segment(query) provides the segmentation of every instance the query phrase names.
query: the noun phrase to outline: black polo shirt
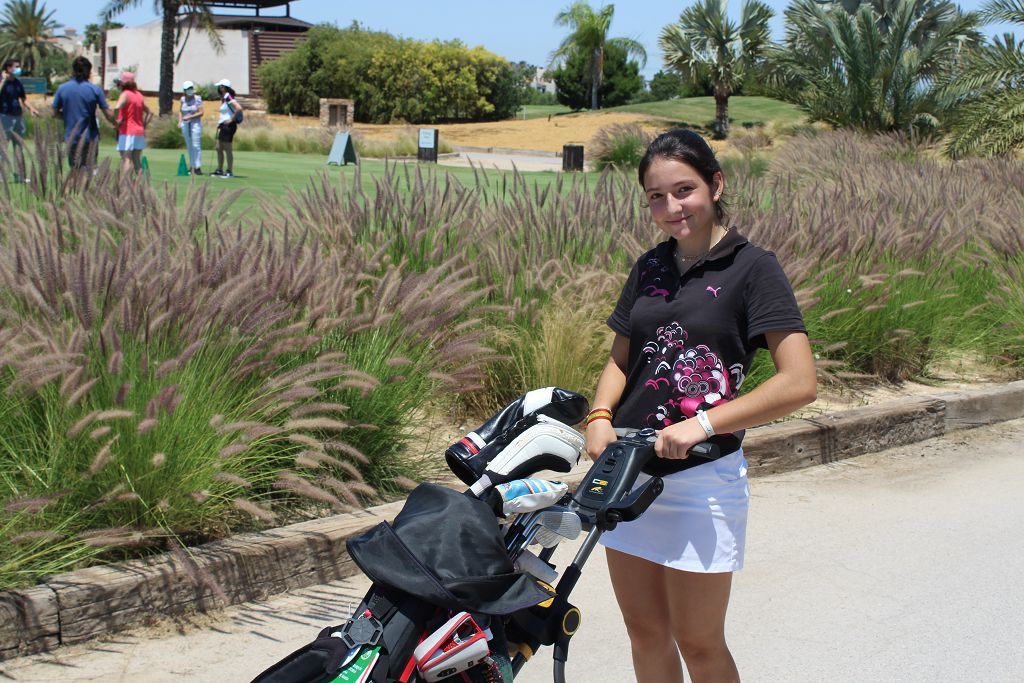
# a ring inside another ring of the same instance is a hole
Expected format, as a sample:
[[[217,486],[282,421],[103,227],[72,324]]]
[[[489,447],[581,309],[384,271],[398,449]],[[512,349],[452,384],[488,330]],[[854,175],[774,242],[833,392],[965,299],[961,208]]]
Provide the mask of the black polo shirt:
[[[735,398],[758,348],[767,348],[764,333],[772,331],[807,331],[790,284],[774,254],[751,244],[733,227],[703,259],[699,259],[681,278],[674,258],[675,238],[668,239],[640,257],[632,269],[613,313],[607,322],[611,329],[629,339],[626,384],[612,423],[617,427],[652,427],[659,429],[695,416],[698,407],[705,410]],[[657,459],[646,471],[659,475],[683,469],[678,461]],[[718,435],[714,438],[727,453],[739,447],[743,432],[732,435]]]

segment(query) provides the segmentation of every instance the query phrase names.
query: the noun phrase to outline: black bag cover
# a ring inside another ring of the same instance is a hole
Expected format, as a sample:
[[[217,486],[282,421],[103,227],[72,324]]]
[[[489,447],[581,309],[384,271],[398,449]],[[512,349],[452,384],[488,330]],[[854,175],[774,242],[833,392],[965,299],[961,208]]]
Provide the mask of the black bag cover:
[[[348,552],[360,569],[373,581],[407,593],[431,604],[455,611],[463,610],[491,615],[506,615],[547,600],[552,595],[528,575],[516,571],[505,549],[498,522],[491,509],[485,502],[438,485],[423,483],[413,490],[393,524],[381,523],[366,533],[347,542]]]
[[[336,626],[323,629],[314,641],[289,655],[263,672],[253,680],[253,683],[318,683],[331,680],[335,675],[349,648],[342,640],[330,636],[331,631],[341,628]]]
[[[481,477],[490,461],[511,441],[536,421],[524,421],[523,417],[543,415],[571,426],[580,423],[586,416],[590,407],[587,399],[578,393],[556,387],[531,391],[505,406],[478,428],[450,446],[445,452],[446,461],[451,471],[467,484],[472,485]],[[493,443],[499,438],[504,439],[503,443]]]

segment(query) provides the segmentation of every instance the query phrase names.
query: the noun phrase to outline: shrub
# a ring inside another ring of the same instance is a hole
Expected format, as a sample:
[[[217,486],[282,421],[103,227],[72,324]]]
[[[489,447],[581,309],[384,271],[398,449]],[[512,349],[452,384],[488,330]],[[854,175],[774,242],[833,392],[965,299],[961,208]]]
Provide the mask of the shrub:
[[[637,124],[615,124],[600,130],[590,142],[590,155],[594,161],[595,166],[600,170],[608,168],[617,168],[621,170],[635,170],[654,137]]]
[[[479,47],[470,49],[458,41],[426,43],[409,39],[398,39],[385,33],[367,31],[356,25],[343,30],[328,26],[319,26],[310,31],[302,45],[292,52],[261,67],[260,75],[270,112],[310,115],[318,113],[320,97],[354,98],[356,121],[384,123],[400,120],[416,123],[504,119],[513,116],[525,98],[526,82],[521,68]]]

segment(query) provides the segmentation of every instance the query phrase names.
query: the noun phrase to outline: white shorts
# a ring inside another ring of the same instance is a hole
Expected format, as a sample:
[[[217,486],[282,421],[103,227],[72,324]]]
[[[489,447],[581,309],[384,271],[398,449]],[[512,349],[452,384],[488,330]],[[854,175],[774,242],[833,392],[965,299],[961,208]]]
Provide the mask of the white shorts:
[[[718,460],[665,476],[663,492],[639,519],[618,525],[615,529],[602,535],[599,542],[609,548],[671,568],[700,573],[717,573],[738,571],[743,565],[746,525],[749,497],[746,460],[741,449]],[[649,479],[649,475],[641,474],[637,481],[638,485]]]
[[[145,149],[145,139],[144,135],[129,135],[121,134],[118,136],[117,149],[119,151],[137,151]]]

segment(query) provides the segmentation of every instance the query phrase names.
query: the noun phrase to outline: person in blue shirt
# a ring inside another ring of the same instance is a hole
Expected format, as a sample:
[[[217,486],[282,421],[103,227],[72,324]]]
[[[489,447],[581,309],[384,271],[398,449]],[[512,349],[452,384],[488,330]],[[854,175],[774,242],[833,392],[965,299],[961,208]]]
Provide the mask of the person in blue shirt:
[[[54,116],[63,119],[65,126],[65,140],[69,164],[73,172],[93,167],[96,161],[99,137],[99,127],[97,117],[97,109],[114,125],[115,117],[111,112],[105,95],[101,89],[89,81],[92,64],[86,57],[77,57],[72,64],[73,78],[57,88],[52,104]]]
[[[25,166],[22,142],[26,134],[26,130],[23,113],[26,108],[32,115],[37,115],[36,110],[28,103],[24,86],[18,78],[22,70],[18,59],[7,59],[3,64],[0,74],[0,124],[6,137],[11,140],[14,149],[15,169],[14,182],[23,182],[25,178]]]

